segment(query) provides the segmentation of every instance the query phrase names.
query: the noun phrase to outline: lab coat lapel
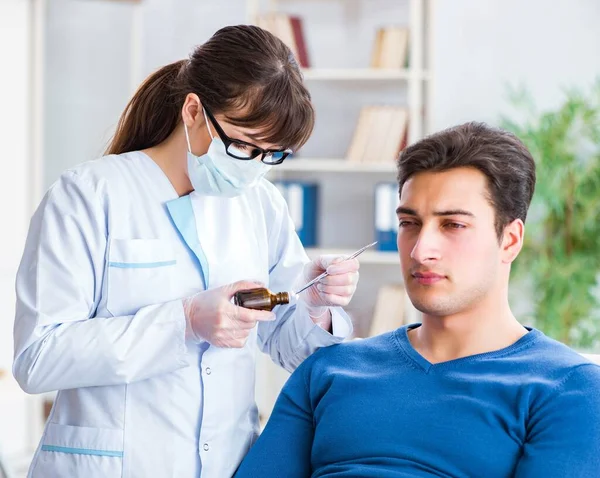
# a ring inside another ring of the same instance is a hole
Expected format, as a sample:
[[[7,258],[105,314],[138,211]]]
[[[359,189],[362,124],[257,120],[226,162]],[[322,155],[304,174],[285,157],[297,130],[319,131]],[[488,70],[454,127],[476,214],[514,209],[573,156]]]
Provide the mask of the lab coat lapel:
[[[209,285],[209,271],[208,262],[200,243],[197,233],[196,222],[190,196],[186,195],[169,201],[165,204],[173,223],[183,240],[193,253],[197,260],[197,266],[199,267],[204,283],[205,288],[208,289]]]

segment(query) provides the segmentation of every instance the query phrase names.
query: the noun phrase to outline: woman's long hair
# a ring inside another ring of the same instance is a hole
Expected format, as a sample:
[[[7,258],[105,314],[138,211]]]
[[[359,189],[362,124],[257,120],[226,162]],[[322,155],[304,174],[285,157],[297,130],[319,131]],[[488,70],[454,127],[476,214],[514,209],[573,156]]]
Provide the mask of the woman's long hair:
[[[173,131],[181,119],[181,109],[188,93],[195,93],[211,112],[224,114],[227,120],[234,125],[258,129],[260,140],[285,148],[297,149],[307,141],[314,126],[314,113],[309,92],[304,85],[300,70],[289,48],[274,35],[256,26],[242,25],[225,27],[219,30],[205,43],[197,47],[188,60],[181,60],[167,65],[150,75],[141,85],[130,100],[120,118],[115,133],[104,154],[117,154],[153,147],[165,140]]]

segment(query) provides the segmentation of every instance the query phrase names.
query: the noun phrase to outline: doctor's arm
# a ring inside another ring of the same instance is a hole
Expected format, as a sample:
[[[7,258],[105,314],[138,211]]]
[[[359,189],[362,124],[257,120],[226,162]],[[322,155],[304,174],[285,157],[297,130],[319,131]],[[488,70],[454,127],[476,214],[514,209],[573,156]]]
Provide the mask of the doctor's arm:
[[[600,476],[600,397],[600,367],[593,364],[585,364],[577,367],[568,375],[553,395],[532,412],[528,426],[526,441],[523,447],[522,455],[517,465],[514,478],[522,478],[536,476],[551,478],[567,477],[591,478]]]
[[[172,371],[186,366],[185,329],[186,325],[181,300],[144,307],[133,315],[114,317],[96,317],[95,313],[101,296],[108,234],[109,210],[102,185],[89,184],[72,172],[66,172],[49,190],[32,219],[16,282],[17,302],[14,328],[15,350],[13,373],[23,390],[29,393],[93,386],[124,384]]]
[[[277,317],[274,322],[261,322],[258,326],[258,343],[263,352],[268,353],[274,362],[291,372],[307,357],[319,348],[339,343],[351,334],[353,328],[351,320],[341,307],[312,307],[309,300],[299,300],[288,305],[275,307],[274,311]],[[290,291],[302,282],[304,270],[314,267],[307,256],[295,230],[284,201],[281,197],[281,205],[275,211],[276,217],[270,220],[271,225],[269,242],[270,270],[268,287],[274,291]],[[331,323],[327,320],[327,328],[320,326],[318,315],[331,314]]]
[[[250,450],[235,474],[235,478],[262,477],[307,478],[311,476],[311,456],[314,438],[313,410],[309,388],[309,378],[311,365],[313,361],[309,359],[302,363],[289,378],[280,393],[266,427]]]

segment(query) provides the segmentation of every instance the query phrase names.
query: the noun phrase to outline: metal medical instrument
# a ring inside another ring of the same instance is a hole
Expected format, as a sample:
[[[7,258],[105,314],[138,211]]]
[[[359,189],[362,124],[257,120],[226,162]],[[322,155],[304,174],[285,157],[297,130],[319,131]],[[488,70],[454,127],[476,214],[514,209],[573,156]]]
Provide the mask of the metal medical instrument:
[[[326,271],[321,274],[310,281],[297,291],[293,294],[298,294],[302,292],[319,281],[321,279],[329,275]],[[367,249],[378,243],[376,241],[363,247],[353,253],[349,256],[344,259],[345,260],[353,259],[358,256]]]

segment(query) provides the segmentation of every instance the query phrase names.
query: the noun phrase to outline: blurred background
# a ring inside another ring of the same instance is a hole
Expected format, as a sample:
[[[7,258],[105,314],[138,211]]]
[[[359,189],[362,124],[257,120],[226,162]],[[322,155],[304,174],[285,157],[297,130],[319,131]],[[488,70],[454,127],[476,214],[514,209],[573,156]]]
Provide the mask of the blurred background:
[[[350,308],[358,337],[367,337],[419,318],[404,295],[395,245],[395,176],[393,160],[399,149],[431,132],[466,121],[483,121],[515,131],[531,149],[538,164],[538,184],[527,224],[526,246],[514,269],[511,296],[512,307],[524,324],[534,326],[581,351],[600,353],[600,28],[600,2],[593,0],[278,0],[0,0],[0,132],[4,172],[0,177],[0,423],[0,456],[16,476],[23,476],[41,433],[53,395],[29,396],[19,391],[11,376],[15,276],[31,215],[47,189],[67,167],[100,157],[130,96],[146,76],[164,64],[184,58],[223,25],[256,23],[281,37],[295,52],[316,105],[317,121],[313,137],[293,158],[274,168],[270,177],[286,197],[299,234],[310,255],[326,252],[349,252],[377,239],[378,249],[361,255],[361,284]],[[261,416],[264,421],[287,374],[260,359],[256,393]]]

